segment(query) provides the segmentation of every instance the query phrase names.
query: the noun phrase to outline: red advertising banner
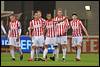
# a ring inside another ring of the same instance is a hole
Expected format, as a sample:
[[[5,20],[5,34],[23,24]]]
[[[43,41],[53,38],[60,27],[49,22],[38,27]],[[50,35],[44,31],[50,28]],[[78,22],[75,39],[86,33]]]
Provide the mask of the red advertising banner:
[[[99,51],[99,36],[90,36],[88,41],[86,37],[87,36],[83,36],[82,47],[82,52],[85,53],[91,52],[96,53],[100,52]],[[67,48],[68,46],[68,52],[75,52],[77,50],[72,49],[72,37],[70,36],[68,36],[68,43]]]

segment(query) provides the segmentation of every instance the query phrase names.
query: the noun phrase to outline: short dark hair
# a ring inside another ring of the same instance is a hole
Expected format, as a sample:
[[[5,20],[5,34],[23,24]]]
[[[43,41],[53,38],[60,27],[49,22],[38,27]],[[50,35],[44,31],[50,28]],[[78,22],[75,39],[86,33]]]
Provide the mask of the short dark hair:
[[[52,13],[48,12],[47,15]]]
[[[73,12],[72,17],[73,15],[78,16],[75,12],[74,14]]]
[[[42,14],[42,11],[38,9],[36,12],[41,12]]]
[[[52,15],[49,11],[46,15],[46,16],[50,14],[52,18]]]
[[[34,11],[34,14],[38,12],[36,11]]]

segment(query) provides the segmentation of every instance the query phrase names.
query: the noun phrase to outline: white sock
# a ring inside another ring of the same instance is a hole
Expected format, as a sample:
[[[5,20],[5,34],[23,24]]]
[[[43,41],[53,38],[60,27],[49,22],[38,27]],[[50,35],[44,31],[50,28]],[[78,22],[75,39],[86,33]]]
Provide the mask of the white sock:
[[[22,56],[23,53],[21,49],[20,47],[19,50],[19,51]]]
[[[14,57],[15,59],[14,52],[14,48],[12,49],[10,49],[10,53],[13,59]]]
[[[47,52],[48,54],[48,49],[44,49],[43,54],[43,58],[46,58]]]
[[[34,57],[34,49],[32,49],[31,52],[31,59],[35,58]]]
[[[59,49],[58,48],[54,50],[56,50],[57,59],[58,57],[59,59]]]
[[[77,51],[77,58],[80,59],[81,49],[82,48],[78,48]]]
[[[65,47],[63,50],[62,48],[63,54],[63,58],[67,57],[66,56],[66,51],[67,49]]]
[[[56,49],[54,49],[53,54],[54,57],[56,53]]]
[[[37,47],[36,52],[37,59],[39,56],[39,49]]]

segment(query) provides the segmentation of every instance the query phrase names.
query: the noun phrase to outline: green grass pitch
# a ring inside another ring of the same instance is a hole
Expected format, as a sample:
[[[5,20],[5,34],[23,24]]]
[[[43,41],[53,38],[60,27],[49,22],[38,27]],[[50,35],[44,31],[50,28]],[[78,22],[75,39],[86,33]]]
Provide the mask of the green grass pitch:
[[[24,57],[22,61],[19,60],[19,54],[17,53],[15,54],[16,60],[15,62],[11,61],[11,57],[9,53],[1,53],[1,66],[99,66],[99,54],[97,53],[98,54],[91,53],[85,54],[81,54],[81,61],[75,61],[75,54],[67,54],[67,58],[64,63],[62,60],[62,54],[60,54],[60,56],[58,57],[60,57],[58,61],[53,61],[49,59],[50,56],[52,56],[52,54],[48,54],[48,60],[47,62],[43,61],[33,61],[31,62],[27,61],[30,56],[30,53],[24,53]],[[42,57],[42,54],[39,55]]]

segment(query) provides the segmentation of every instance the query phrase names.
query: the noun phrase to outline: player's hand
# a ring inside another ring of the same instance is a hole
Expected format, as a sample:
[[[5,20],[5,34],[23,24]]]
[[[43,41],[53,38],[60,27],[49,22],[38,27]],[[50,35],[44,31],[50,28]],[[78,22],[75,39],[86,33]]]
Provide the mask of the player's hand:
[[[32,38],[32,35],[29,35],[30,38]]]
[[[87,35],[87,41],[89,41],[89,35]]]
[[[18,33],[17,38],[18,40],[20,36],[20,35]]]

